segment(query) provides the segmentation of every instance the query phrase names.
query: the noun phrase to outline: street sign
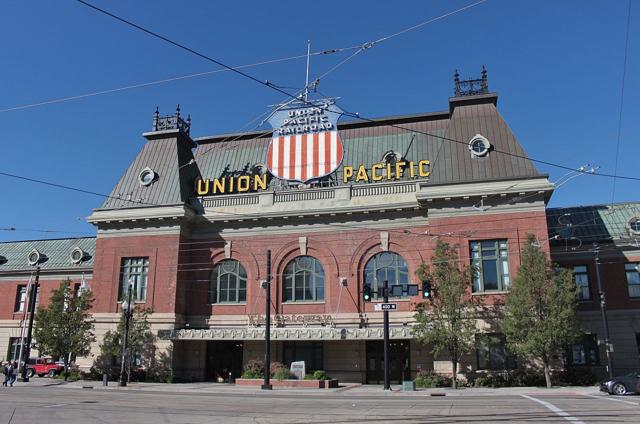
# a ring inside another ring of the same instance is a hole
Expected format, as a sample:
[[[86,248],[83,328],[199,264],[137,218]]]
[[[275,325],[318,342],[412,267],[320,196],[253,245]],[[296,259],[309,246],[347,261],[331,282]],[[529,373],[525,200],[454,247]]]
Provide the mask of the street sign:
[[[393,311],[397,310],[397,304],[395,303],[378,303],[374,305],[374,310],[377,311]]]

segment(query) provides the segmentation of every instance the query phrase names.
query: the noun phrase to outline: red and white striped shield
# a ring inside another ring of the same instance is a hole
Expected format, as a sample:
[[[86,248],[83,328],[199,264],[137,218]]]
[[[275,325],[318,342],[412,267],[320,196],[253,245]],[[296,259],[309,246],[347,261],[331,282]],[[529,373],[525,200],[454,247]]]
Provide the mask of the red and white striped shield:
[[[338,131],[330,131],[280,136],[274,136],[269,147],[267,155],[267,165],[271,173],[278,178],[286,180],[291,180],[305,182],[322,177],[331,173],[337,169],[343,160],[343,148]]]
[[[337,121],[343,112],[332,99],[322,99],[289,104],[284,107],[279,107],[270,117],[269,121],[273,128],[273,137],[267,152],[267,166],[272,175],[283,180],[306,182],[320,178],[334,172],[340,165],[343,159],[343,146],[337,130]]]

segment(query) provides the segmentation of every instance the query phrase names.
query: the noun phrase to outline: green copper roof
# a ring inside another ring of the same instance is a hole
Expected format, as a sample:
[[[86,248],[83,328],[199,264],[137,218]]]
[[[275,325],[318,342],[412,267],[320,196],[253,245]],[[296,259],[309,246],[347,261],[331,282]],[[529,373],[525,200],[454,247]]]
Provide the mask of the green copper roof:
[[[607,204],[587,206],[555,208],[547,208],[547,218],[549,237],[555,237],[559,240],[574,238],[582,242],[607,241],[626,239],[640,236],[630,231],[629,222],[634,218],[640,219],[640,201],[627,203]]]
[[[96,239],[92,237],[86,238],[77,238],[23,241],[5,242],[0,243],[0,273],[15,271],[22,271],[35,270],[34,266],[30,265],[27,259],[30,252],[37,250],[46,257],[46,260],[39,264],[42,270],[82,270],[93,267],[95,252]],[[87,255],[85,259],[78,264],[73,263],[71,259],[71,253],[77,247],[83,250]]]

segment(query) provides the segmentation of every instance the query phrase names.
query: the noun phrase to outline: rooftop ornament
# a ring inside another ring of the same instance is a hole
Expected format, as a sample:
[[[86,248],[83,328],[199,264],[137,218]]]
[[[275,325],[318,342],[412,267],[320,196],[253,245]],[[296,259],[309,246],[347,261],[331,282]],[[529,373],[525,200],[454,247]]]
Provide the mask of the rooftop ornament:
[[[460,76],[457,69],[455,70],[454,77],[454,97],[479,95],[480,94],[486,94],[489,92],[488,87],[487,74],[486,67],[483,65],[480,79],[476,79],[460,80]]]
[[[153,124],[153,132],[159,131],[172,130],[177,129],[183,132],[187,135],[191,134],[190,133],[190,127],[191,123],[190,114],[187,118],[186,121],[181,118],[180,113],[180,105],[178,104],[174,115],[160,116],[158,107],[154,113]]]

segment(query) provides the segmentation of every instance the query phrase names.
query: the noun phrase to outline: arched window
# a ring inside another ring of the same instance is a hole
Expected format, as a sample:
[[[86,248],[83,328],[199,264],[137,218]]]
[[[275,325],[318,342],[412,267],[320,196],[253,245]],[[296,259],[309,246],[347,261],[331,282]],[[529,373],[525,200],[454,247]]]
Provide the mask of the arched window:
[[[309,256],[299,256],[292,260],[286,267],[284,273],[284,285],[283,300],[286,302],[309,301],[320,301],[324,300],[324,271],[322,266],[316,258]]]
[[[398,285],[402,286],[402,297],[407,297],[407,287],[409,282],[408,269],[406,262],[400,255],[392,252],[381,252],[372,257],[366,264],[364,274],[364,284],[370,286],[373,299],[382,298],[382,291],[384,280],[388,281],[388,285],[391,297],[392,286]]]
[[[247,276],[244,268],[239,261],[230,259],[219,262],[213,269],[210,282],[208,299],[209,303],[238,303],[246,301],[246,284]]]

